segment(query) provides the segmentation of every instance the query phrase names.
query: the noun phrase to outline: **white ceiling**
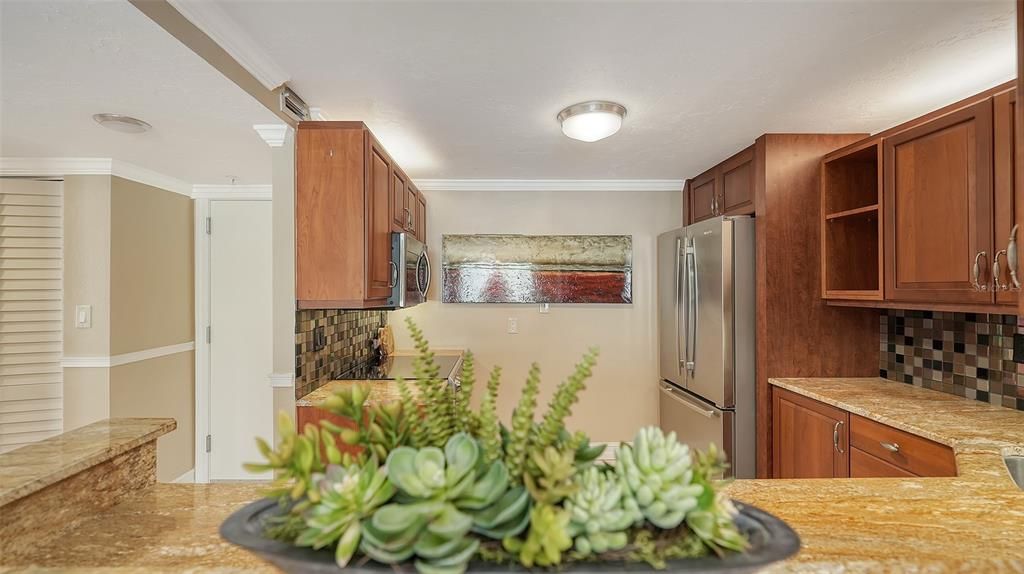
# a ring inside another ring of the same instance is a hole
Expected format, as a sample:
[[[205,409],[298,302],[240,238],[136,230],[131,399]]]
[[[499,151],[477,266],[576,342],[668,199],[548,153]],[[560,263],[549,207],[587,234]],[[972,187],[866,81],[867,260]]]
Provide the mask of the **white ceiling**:
[[[249,39],[235,45],[254,45],[284,72],[298,93],[332,119],[364,120],[414,178],[674,179],[692,176],[766,132],[876,131],[1014,77],[1014,2],[991,2],[556,2],[265,2],[218,0],[218,6]],[[279,123],[278,119],[126,2],[2,1],[0,8],[0,156],[114,157],[194,183],[226,183],[225,175],[238,175],[242,184],[270,182],[269,150],[250,127],[255,123]],[[594,98],[617,100],[630,110],[621,133],[589,145],[563,137],[553,116],[567,104]],[[151,122],[155,129],[141,136],[126,135],[99,128],[90,118],[96,112],[128,113]]]
[[[547,2],[253,2],[221,0],[220,6],[291,79],[289,83],[311,105],[320,107],[331,119],[364,120],[414,178],[679,178],[692,176],[766,132],[877,131],[1014,77],[1014,3],[1010,0],[994,2]],[[554,117],[562,107],[586,99],[610,99],[624,104],[630,111],[621,133],[594,145],[562,137]]]
[[[126,1],[41,1],[25,2],[0,1],[0,157],[112,157],[192,183],[226,184],[228,175],[239,176],[238,184],[270,183],[270,149],[252,128],[255,123],[280,123],[279,119]],[[101,111],[134,115],[154,125],[146,134],[123,134],[100,127],[90,116]]]

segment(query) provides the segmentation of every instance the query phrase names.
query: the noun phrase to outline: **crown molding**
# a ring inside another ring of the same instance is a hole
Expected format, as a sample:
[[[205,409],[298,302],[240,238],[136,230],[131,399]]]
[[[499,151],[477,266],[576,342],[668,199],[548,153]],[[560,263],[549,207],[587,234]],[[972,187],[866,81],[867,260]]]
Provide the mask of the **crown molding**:
[[[259,43],[231,18],[217,3],[206,0],[168,0],[168,3],[224,50],[259,81],[265,88],[272,91],[289,80],[289,74],[275,62]]]
[[[221,200],[265,200],[270,201],[272,197],[272,185],[258,185],[198,184],[192,187],[191,198],[196,199]]]
[[[11,176],[61,177],[75,175],[111,175],[187,196],[191,196],[192,186],[185,181],[126,162],[109,158],[19,158],[3,157],[0,160],[0,175]]]
[[[590,180],[550,179],[415,179],[415,183],[421,191],[479,191],[486,192],[509,191],[664,191],[679,192],[683,186],[683,180],[669,179],[649,179],[627,180],[622,179]]]
[[[271,147],[282,147],[286,139],[289,129],[293,129],[288,124],[254,124],[253,128],[265,142]]]

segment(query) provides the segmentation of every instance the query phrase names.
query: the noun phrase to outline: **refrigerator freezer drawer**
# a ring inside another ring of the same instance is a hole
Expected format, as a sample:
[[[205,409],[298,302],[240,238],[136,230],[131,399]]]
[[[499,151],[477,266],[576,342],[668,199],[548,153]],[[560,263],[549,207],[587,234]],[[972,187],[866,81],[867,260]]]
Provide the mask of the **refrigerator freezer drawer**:
[[[705,450],[712,442],[725,453],[731,463],[734,459],[734,434],[735,412],[719,409],[709,404],[692,397],[686,392],[667,383],[663,382],[660,389],[659,406],[660,427],[665,432],[675,432],[679,441],[699,450]],[[732,477],[731,468],[727,475]]]

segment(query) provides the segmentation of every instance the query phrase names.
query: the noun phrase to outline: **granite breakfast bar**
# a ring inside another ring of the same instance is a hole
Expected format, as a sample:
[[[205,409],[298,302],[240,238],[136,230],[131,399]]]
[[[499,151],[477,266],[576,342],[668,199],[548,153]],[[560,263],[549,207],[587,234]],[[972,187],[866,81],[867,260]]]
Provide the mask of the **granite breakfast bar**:
[[[1001,458],[1007,454],[1024,454],[1024,414],[971,401],[880,379],[778,379],[773,384],[954,447],[959,476],[946,478],[884,479],[737,480],[727,488],[732,497],[765,509],[786,520],[801,535],[802,547],[799,555],[768,570],[772,572],[1024,572],[1024,543],[1020,542],[1024,515],[1024,492],[1011,481]],[[144,477],[112,504],[90,510],[61,529],[59,520],[44,523],[52,533],[16,552],[0,552],[0,570],[12,572],[264,572],[275,571],[267,563],[219,539],[218,526],[232,511],[259,497],[260,484],[156,484]],[[30,480],[31,468],[11,469],[9,453],[0,457],[0,516],[11,506],[12,482]],[[152,445],[153,433],[170,431],[166,421],[156,430],[139,428],[136,449]],[[36,492],[55,487],[83,472],[81,460],[65,477]],[[48,514],[52,508],[28,508],[18,511]],[[19,459],[27,466],[30,450],[26,450]],[[26,449],[46,449],[46,441]],[[114,427],[133,423],[108,421]],[[92,463],[105,456],[93,453]]]

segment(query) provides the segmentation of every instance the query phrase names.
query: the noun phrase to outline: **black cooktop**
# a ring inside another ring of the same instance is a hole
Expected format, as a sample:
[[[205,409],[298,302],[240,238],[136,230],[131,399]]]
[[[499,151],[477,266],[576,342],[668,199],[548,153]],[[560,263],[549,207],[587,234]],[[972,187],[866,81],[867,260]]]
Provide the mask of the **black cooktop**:
[[[357,367],[336,378],[342,380],[391,380],[399,378],[410,380],[416,379],[413,367],[414,356],[396,356],[386,358],[378,362]],[[439,366],[439,375],[442,380],[450,377],[452,372],[459,362],[459,356],[445,355],[447,356],[434,356],[434,362]]]

